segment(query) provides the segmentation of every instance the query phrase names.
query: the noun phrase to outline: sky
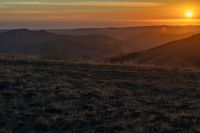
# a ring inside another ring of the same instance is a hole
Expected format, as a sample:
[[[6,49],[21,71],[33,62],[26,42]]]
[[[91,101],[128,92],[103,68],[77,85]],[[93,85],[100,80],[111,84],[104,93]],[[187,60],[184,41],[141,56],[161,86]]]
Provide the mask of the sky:
[[[200,5],[200,0],[0,0],[0,28],[65,28],[75,28],[98,27],[137,26],[150,25],[196,25],[200,24]],[[188,11],[192,11],[194,17],[190,18],[186,18],[185,13]]]

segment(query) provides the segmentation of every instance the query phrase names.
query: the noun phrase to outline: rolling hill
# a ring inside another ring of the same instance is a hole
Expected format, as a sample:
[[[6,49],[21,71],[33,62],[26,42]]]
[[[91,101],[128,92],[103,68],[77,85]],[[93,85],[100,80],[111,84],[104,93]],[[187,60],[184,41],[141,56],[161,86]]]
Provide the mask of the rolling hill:
[[[159,46],[159,45],[167,43],[176,40],[185,38],[195,34],[200,33],[200,26],[171,26],[162,25],[158,26],[152,26],[132,27],[112,28],[113,27],[107,28],[98,28],[78,29],[59,29],[47,30],[50,32],[63,35],[63,34],[72,35],[80,35],[99,34],[103,34],[111,37],[121,41],[121,45],[123,52],[123,53],[132,52],[137,52],[145,50]]]
[[[137,27],[115,28],[100,28],[78,29],[71,29],[38,30],[19,29],[15,30],[1,30],[0,35],[0,53],[17,54],[36,56],[44,58],[59,59],[86,60],[101,60],[113,57],[118,55],[142,51],[155,47],[156,47],[174,40],[181,39],[188,37],[192,35],[200,32],[200,26],[166,26],[153,26]]]
[[[200,34],[196,34],[192,36],[185,39],[183,39],[175,41],[147,50],[141,52],[133,53],[123,56],[119,56],[111,59],[111,62],[120,62],[122,63],[126,62],[130,62],[138,64],[150,64],[164,66],[190,66],[194,67],[195,66],[200,67]]]
[[[113,38],[106,35],[100,34],[94,34],[78,36],[79,35],[59,35],[42,30],[38,31],[33,31],[25,29],[19,29],[17,30],[13,30],[4,32],[0,34],[0,52],[14,53],[21,54],[26,54],[52,58],[73,59],[84,59],[82,58],[96,59],[107,58],[113,56],[122,52],[120,46],[119,47],[120,41],[118,40]]]

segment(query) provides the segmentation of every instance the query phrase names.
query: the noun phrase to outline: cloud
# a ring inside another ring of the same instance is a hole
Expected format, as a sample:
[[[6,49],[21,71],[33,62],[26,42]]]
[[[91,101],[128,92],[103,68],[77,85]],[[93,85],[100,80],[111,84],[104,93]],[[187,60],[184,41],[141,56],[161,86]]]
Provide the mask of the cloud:
[[[31,6],[38,6],[36,5],[43,6],[86,6],[103,7],[146,7],[161,6],[162,4],[163,3],[155,2],[116,2],[118,1],[112,2],[97,2],[99,1],[93,2],[41,2],[37,1],[31,2],[32,1],[24,2],[7,2],[3,1],[5,2],[0,2],[3,5],[11,5],[11,6],[15,5],[28,6],[26,5]]]

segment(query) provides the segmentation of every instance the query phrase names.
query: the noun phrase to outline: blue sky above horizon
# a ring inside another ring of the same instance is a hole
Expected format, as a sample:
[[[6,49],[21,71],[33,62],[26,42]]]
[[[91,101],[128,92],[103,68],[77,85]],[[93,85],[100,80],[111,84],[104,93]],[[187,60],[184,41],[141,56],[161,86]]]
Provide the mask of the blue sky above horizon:
[[[19,28],[23,27],[32,28],[65,28],[88,27],[125,26],[150,25],[160,25],[164,24],[173,25],[186,25],[199,24],[199,14],[200,0],[185,0],[183,3],[183,0],[118,0],[0,0],[0,28]],[[184,13],[188,10],[192,10],[194,13],[193,19],[185,19]]]

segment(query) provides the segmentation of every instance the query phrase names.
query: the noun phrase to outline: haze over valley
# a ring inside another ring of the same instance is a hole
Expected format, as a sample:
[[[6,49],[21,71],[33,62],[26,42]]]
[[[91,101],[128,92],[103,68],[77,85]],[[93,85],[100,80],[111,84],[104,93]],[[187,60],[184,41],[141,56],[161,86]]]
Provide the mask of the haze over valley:
[[[65,60],[86,60],[103,61],[121,55],[126,55],[133,52],[138,52],[150,49],[177,40],[186,38],[200,32],[200,26],[162,26],[152,26],[138,27],[116,28],[101,28],[79,29],[72,29],[66,30],[62,29],[46,30],[31,30],[25,29],[7,30],[0,32],[0,49],[1,53],[6,54],[20,55],[34,56],[40,58],[52,59]],[[174,50],[169,48],[165,53]],[[181,49],[181,44],[176,48]]]

